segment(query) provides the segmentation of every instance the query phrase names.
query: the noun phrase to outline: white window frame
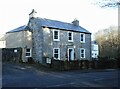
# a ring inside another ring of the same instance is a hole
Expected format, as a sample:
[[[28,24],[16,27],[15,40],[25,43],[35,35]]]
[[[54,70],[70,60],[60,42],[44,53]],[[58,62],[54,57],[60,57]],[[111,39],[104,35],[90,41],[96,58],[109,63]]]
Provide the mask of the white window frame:
[[[69,42],[73,42],[73,32],[68,32],[68,40]],[[69,33],[71,33],[71,40],[69,40]]]
[[[60,41],[60,36],[59,38],[60,34],[59,36],[60,32],[59,30],[53,30],[53,37],[53,41]],[[58,33],[58,39],[56,39],[54,38],[55,36],[55,31],[59,32]]]
[[[85,33],[80,33],[80,41],[81,43],[85,43]],[[81,39],[81,35],[83,35],[83,41],[81,41],[82,37]]]
[[[80,58],[85,58],[85,48],[80,48],[80,53]],[[84,53],[82,53],[81,54],[81,50],[84,50]],[[83,54],[84,54],[84,57],[81,56]]]
[[[56,60],[60,60],[60,48],[53,48],[53,56]],[[55,49],[58,49],[58,58],[55,58],[54,54],[55,56]]]
[[[32,55],[32,49],[30,48],[26,48],[25,51],[25,57],[32,57],[31,53]],[[29,53],[30,55],[30,56],[26,56],[26,53]],[[30,49],[30,52],[27,52],[27,49]]]

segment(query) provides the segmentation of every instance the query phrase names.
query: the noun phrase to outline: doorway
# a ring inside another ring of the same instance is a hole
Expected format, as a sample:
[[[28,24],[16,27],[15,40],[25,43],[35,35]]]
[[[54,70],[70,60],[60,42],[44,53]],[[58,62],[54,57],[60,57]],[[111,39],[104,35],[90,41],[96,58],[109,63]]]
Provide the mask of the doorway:
[[[70,61],[74,60],[74,48],[68,48],[68,61]]]

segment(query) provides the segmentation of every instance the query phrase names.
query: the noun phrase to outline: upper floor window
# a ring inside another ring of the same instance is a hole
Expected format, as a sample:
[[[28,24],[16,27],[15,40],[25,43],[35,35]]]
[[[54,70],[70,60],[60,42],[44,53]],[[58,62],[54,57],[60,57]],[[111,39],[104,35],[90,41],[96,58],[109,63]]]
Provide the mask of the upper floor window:
[[[59,31],[58,30],[54,30],[53,33],[53,40],[55,41],[59,41]]]
[[[85,49],[84,48],[80,48],[80,58],[85,58]]]
[[[26,50],[26,57],[31,57],[31,50],[32,49],[28,48]]]
[[[68,40],[69,42],[73,42],[73,32],[68,32]]]
[[[60,59],[60,49],[58,48],[54,48],[53,51],[53,57],[56,59]]]
[[[85,34],[84,33],[80,33],[80,41],[81,43],[85,43]]]

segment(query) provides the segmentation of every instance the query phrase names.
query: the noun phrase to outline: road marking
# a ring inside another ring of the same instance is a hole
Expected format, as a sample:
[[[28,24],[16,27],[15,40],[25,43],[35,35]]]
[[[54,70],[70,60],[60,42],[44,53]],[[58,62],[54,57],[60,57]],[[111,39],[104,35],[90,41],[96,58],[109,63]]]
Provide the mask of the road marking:
[[[64,76],[52,74],[48,74],[51,76],[61,78],[66,78]]]
[[[107,70],[113,71],[111,70],[118,70],[116,69],[104,69]]]
[[[27,68],[22,67],[19,69],[25,70]]]
[[[105,87],[102,85],[95,84],[88,82],[80,82],[79,84],[74,82],[69,83],[61,84],[60,84],[48,86],[46,87],[58,87],[62,86],[60,87],[67,85],[69,87],[71,85],[75,87]],[[82,84],[82,85],[81,86],[81,84]]]
[[[74,77],[71,75],[61,73],[51,72],[50,74],[62,76],[67,77]]]
[[[99,79],[94,79],[94,81],[98,81],[106,79],[104,78],[97,78]]]
[[[58,87],[62,86],[75,84],[76,83],[72,82],[70,83],[60,84],[48,86],[49,87]]]
[[[43,74],[49,76],[60,78],[65,78],[65,77],[59,74],[55,74],[51,72],[49,73],[41,71],[35,71],[39,74]]]
[[[104,86],[96,84],[95,84],[88,82],[81,82],[82,84],[92,87],[104,87]]]

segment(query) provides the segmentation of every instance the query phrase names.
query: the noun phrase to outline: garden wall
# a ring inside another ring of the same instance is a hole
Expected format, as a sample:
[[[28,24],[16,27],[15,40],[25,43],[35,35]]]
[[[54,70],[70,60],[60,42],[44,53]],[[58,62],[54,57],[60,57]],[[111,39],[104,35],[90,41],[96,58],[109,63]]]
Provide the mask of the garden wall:
[[[21,61],[22,53],[22,48],[4,48],[0,49],[2,50],[2,59],[3,63],[5,61],[11,61],[20,62]]]

